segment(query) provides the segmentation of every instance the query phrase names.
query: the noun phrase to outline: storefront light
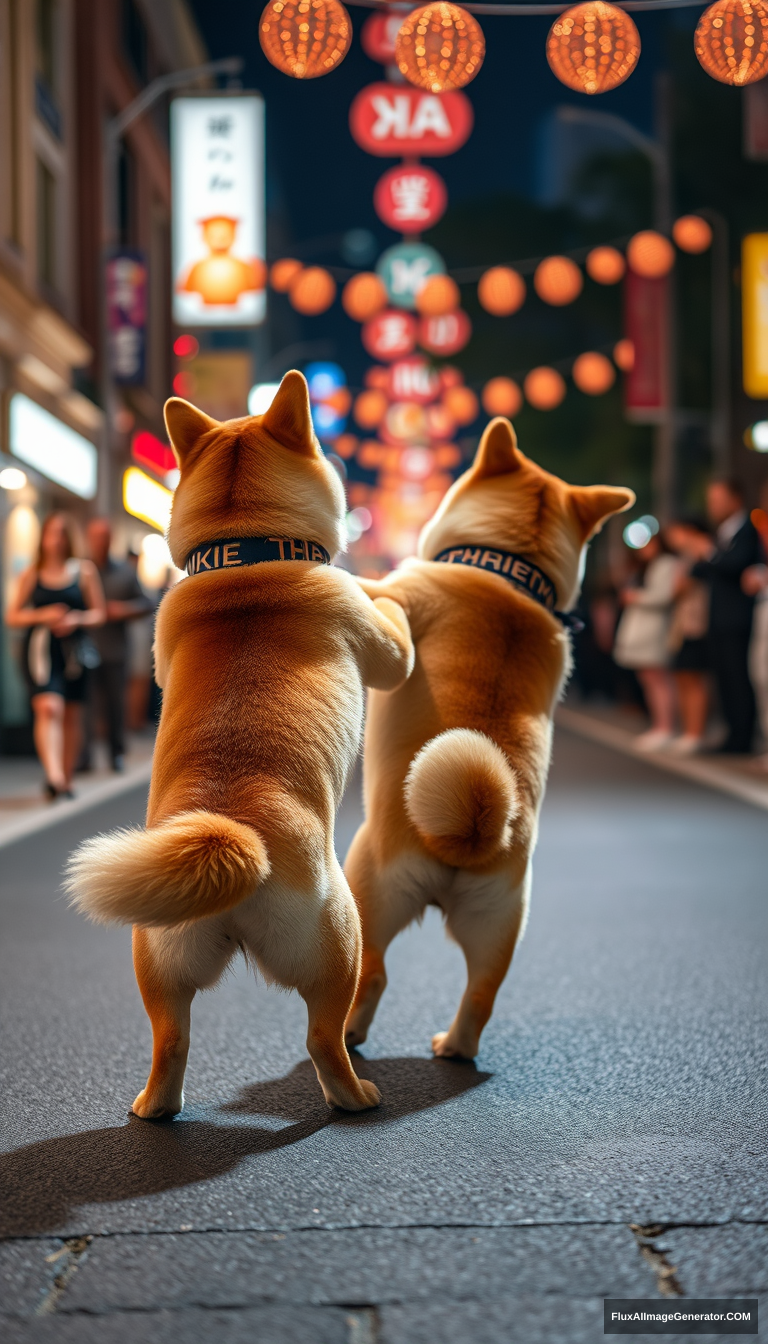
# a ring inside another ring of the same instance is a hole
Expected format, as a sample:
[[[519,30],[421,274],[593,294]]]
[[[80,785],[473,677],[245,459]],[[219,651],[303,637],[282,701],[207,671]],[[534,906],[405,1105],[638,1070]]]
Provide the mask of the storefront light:
[[[0,470],[0,488],[11,491],[23,488],[27,482],[27,478],[25,473],[19,469],[11,467]]]
[[[173,497],[173,493],[147,475],[137,467],[129,467],[125,472],[123,478],[123,505],[126,512],[156,528],[160,532],[165,532],[169,522]]]
[[[262,383],[253,385],[248,396],[248,410],[251,415],[262,415],[268,410],[279,388],[280,383]]]
[[[97,451],[93,444],[22,393],[16,393],[11,397],[9,423],[11,453],[42,474],[82,498],[89,499],[95,497],[97,484]]]
[[[756,422],[749,427],[744,436],[747,446],[760,453],[768,453],[768,421],[763,420]],[[3,480],[0,476],[0,484]]]

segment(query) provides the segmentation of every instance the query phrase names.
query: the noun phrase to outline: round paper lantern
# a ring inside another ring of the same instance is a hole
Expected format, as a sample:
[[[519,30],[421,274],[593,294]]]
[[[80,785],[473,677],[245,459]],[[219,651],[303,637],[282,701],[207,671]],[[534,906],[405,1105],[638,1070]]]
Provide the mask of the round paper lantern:
[[[471,424],[477,417],[479,413],[479,405],[478,398],[472,390],[465,386],[459,385],[446,390],[443,396],[443,404],[458,425],[465,426]]]
[[[595,282],[605,285],[613,285],[623,278],[626,268],[626,264],[623,254],[616,248],[609,246],[599,246],[591,250],[585,261],[587,273]]]
[[[694,37],[695,52],[701,66],[714,79],[725,84],[744,86],[762,79],[768,72],[768,6],[761,0],[717,0],[700,18]]]
[[[541,410],[549,410],[558,406],[563,400],[566,394],[566,384],[560,373],[553,368],[546,366],[540,366],[530,371],[526,377],[523,384],[526,400],[535,408]]]
[[[640,37],[635,24],[626,12],[601,0],[589,0],[568,10],[555,20],[548,35],[546,46],[547,60],[553,72],[562,83],[573,90],[591,95],[609,91],[624,82],[635,68],[641,51]]]
[[[386,288],[380,277],[373,272],[362,272],[349,279],[342,292],[342,305],[349,316],[359,322],[367,321],[385,308],[388,301]]]
[[[333,302],[336,294],[336,285],[334,279],[327,270],[321,267],[309,267],[301,271],[291,283],[289,294],[290,302],[297,311],[305,315],[317,315],[327,310]]]
[[[442,316],[456,309],[460,302],[460,293],[459,288],[455,281],[448,275],[433,275],[427,279],[416,295],[415,304],[417,311],[424,316],[431,317]]]
[[[572,371],[573,381],[582,392],[588,395],[601,395],[608,391],[615,381],[615,370],[609,359],[601,353],[595,352],[586,352],[575,360]]]
[[[287,293],[293,281],[303,268],[303,263],[293,258],[285,258],[274,262],[270,270],[269,277],[271,286],[276,292]]]
[[[388,398],[383,391],[376,389],[368,389],[359,394],[356,398],[354,404],[354,419],[360,427],[368,430],[376,428],[383,420],[388,408]]]
[[[500,376],[487,381],[482,391],[481,398],[483,407],[488,415],[514,417],[521,408],[523,400],[521,390],[515,381],[509,378]]]
[[[627,338],[623,338],[616,343],[613,350],[613,359],[618,368],[624,372],[629,372],[633,369],[635,360],[635,352],[633,342]]]
[[[534,274],[534,287],[539,297],[547,303],[556,306],[564,306],[574,301],[582,291],[583,279],[580,268],[569,258],[562,256],[553,256],[545,259],[537,267]]]
[[[262,49],[268,60],[280,71],[295,78],[310,79],[325,75],[338,66],[346,54],[351,40],[352,28],[348,13],[339,0],[270,0],[262,14],[259,27],[259,37]]]
[[[495,316],[507,316],[513,314],[523,305],[526,295],[526,287],[522,276],[512,268],[504,266],[497,266],[485,271],[478,284],[478,300],[485,310]]]
[[[674,241],[680,250],[693,254],[699,254],[705,252],[710,247],[712,240],[712,230],[707,220],[697,215],[688,215],[680,218],[674,223],[672,231]]]
[[[345,433],[340,435],[335,441],[334,446],[334,452],[344,460],[350,460],[355,454],[358,447],[358,438],[353,434]]]
[[[485,42],[481,27],[469,13],[457,5],[439,0],[415,10],[403,21],[396,38],[395,59],[401,74],[413,85],[434,94],[462,88],[476,76],[484,60]]]
[[[659,278],[668,274],[674,265],[675,255],[673,246],[664,235],[652,230],[646,230],[638,233],[632,237],[627,247],[627,260],[630,267],[636,274],[644,278]]]

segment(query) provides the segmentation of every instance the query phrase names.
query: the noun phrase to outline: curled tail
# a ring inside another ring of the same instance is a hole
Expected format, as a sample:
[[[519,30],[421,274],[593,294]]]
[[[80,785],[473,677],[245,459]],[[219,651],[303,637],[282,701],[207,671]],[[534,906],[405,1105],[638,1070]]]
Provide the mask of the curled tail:
[[[516,775],[501,749],[481,732],[465,729],[454,729],[440,734],[425,745],[412,762],[405,783],[406,810],[428,851],[444,863],[458,867],[485,863],[511,842],[511,824],[518,811],[518,793]]]
[[[254,829],[219,814],[203,811],[185,812],[148,829],[122,829],[84,841],[69,859],[65,885],[74,906],[97,922],[113,922],[151,926],[168,926],[221,913],[242,902],[271,872],[264,842]]]

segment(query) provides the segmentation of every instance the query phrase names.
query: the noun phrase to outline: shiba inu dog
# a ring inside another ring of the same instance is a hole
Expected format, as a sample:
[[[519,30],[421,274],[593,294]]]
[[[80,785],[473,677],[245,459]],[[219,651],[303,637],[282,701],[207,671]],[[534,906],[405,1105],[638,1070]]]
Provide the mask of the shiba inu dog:
[[[238,948],[273,982],[298,989],[309,1008],[308,1049],[328,1104],[355,1111],[379,1104],[377,1088],[354,1074],[344,1041],[344,1026],[359,975],[361,939],[357,908],[333,849],[334,815],[360,746],[365,686],[391,690],[411,673],[413,649],[404,613],[389,597],[371,602],[348,573],[329,564],[343,543],[344,491],[314,438],[306,381],[296,372],[287,373],[270,409],[264,415],[218,423],[180,398],[166,403],[166,425],[182,472],[173,505],[168,541],[174,561],[189,574],[162,599],[154,644],[158,682],[164,691],[145,830],[122,830],[87,840],[70,860],[68,884],[75,905],[95,920],[132,923],[135,973],[154,1034],[152,1073],[133,1104],[135,1115],[153,1119],[180,1111],[189,1040],[190,1008],[195,991],[215,985]]]
[[[386,983],[384,954],[394,936],[433,903],[442,908],[448,931],[465,953],[469,982],[451,1027],[433,1036],[435,1055],[474,1057],[527,916],[531,863],[550,755],[552,715],[569,667],[568,610],[577,597],[586,543],[609,515],[627,509],[635,499],[632,490],[602,486],[574,487],[545,472],[519,452],[511,423],[497,418],[485,430],[473,466],[453,485],[420,537],[418,555],[381,582],[361,581],[371,597],[389,596],[405,608],[416,648],[416,664],[410,679],[392,694],[370,693],[363,764],[366,819],[351,846],[345,869],[360,910],[364,943],[362,972],[345,1036],[349,1045],[363,1043]]]

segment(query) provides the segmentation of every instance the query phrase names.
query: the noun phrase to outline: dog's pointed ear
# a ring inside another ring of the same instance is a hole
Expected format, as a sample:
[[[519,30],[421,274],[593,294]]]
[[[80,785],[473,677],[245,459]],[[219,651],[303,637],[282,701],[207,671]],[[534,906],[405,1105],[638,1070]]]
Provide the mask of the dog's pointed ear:
[[[218,428],[219,423],[182,398],[175,397],[169,399],[164,405],[164,415],[167,432],[179,466],[183,466],[189,454],[203,436],[212,429]]]
[[[635,501],[635,494],[630,488],[602,486],[572,487],[569,494],[585,541],[599,531],[604,521],[610,516],[630,508]]]
[[[524,459],[517,446],[516,434],[510,421],[502,417],[497,417],[490,422],[482,436],[473,465],[474,474],[479,477],[491,477],[509,473],[520,469]]]
[[[291,370],[285,374],[271,405],[262,417],[262,424],[279,443],[295,452],[311,457],[317,456],[317,446],[311,416],[308,385],[303,374],[296,370]]]

